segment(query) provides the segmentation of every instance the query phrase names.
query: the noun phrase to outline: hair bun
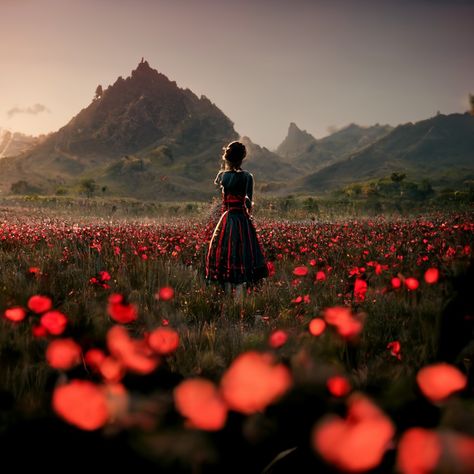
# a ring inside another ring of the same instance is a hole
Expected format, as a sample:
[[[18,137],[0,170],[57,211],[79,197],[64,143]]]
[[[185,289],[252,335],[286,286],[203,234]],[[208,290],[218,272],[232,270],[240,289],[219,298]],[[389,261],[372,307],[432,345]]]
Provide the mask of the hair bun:
[[[246,149],[245,145],[238,141],[234,141],[230,143],[225,148],[223,158],[231,163],[240,163],[245,158],[246,154]]]

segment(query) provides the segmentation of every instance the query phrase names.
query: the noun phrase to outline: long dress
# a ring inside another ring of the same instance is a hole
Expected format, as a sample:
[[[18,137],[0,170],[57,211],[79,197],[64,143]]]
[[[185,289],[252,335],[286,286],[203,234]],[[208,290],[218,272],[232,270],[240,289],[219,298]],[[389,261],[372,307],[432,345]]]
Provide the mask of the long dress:
[[[263,251],[250,215],[253,195],[253,176],[247,170],[220,171],[215,180],[215,184],[221,187],[223,199],[221,216],[215,228],[207,250],[205,271],[207,280],[223,283],[239,284],[244,283],[254,283],[268,276],[268,270]]]

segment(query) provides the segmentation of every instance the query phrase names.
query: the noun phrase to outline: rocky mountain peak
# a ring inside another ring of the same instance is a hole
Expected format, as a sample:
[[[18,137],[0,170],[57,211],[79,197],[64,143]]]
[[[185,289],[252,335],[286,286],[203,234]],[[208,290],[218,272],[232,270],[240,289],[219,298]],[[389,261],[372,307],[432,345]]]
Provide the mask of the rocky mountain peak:
[[[314,147],[317,141],[313,136],[304,130],[302,130],[292,121],[289,126],[287,136],[277,149],[278,154],[286,158],[292,158],[302,154],[310,147]]]

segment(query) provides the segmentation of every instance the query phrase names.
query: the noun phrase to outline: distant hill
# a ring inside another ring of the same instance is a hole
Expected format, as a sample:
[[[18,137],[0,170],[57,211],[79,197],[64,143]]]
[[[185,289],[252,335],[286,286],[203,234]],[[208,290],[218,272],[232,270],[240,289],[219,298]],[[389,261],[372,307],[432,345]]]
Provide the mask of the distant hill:
[[[4,129],[0,129],[0,159],[11,156],[15,156],[25,152],[29,150],[42,141],[42,137],[35,137],[23,134],[18,132],[14,132]]]
[[[127,79],[120,78],[105,90],[99,87],[92,102],[60,130],[52,134],[42,143],[20,157],[0,161],[1,178],[0,189],[6,192],[13,181],[23,178],[46,192],[54,192],[55,187],[72,185],[84,178],[94,178],[100,186],[107,186],[111,193],[122,195],[132,195],[143,198],[194,197],[203,189],[212,190],[212,182],[206,186],[210,175],[217,168],[222,146],[231,140],[239,138],[232,123],[219,108],[204,96],[198,97],[188,89],[181,89],[175,83],[149,66],[148,62],[142,61]]]
[[[126,196],[142,199],[172,200],[207,199],[216,192],[212,182],[221,164],[222,147],[239,136],[231,120],[205,96],[198,97],[188,89],[183,89],[142,60],[127,78],[120,77],[105,89],[98,85],[91,102],[60,130],[45,137],[35,139],[17,134],[0,133],[0,193],[77,193],[86,180],[94,180],[97,189],[105,195]],[[239,138],[246,144],[248,152],[244,167],[255,174],[257,192],[279,195],[294,193],[318,193],[348,184],[388,176],[394,172],[404,172],[412,179],[419,177],[433,179],[433,185],[449,185],[473,178],[474,117],[467,114],[440,115],[414,124],[410,123],[395,128],[377,124],[368,128],[352,124],[322,139],[316,139],[294,123],[290,124],[287,136],[275,152],[252,142],[248,137]]]
[[[295,191],[311,191],[334,188],[350,183],[388,176],[394,172],[401,172],[413,179],[429,179],[436,186],[450,185],[474,178],[474,116],[467,113],[445,115],[441,114],[423,121],[401,125],[373,143],[362,149],[353,153],[347,158],[306,176],[295,182]]]
[[[342,160],[352,153],[374,142],[388,133],[393,128],[387,125],[376,125],[369,127],[362,127],[355,124],[352,124],[328,136],[318,140],[308,133],[299,129],[296,124],[292,122],[289,127],[287,136],[279,146],[276,151],[290,163],[305,173],[314,172],[327,166]]]

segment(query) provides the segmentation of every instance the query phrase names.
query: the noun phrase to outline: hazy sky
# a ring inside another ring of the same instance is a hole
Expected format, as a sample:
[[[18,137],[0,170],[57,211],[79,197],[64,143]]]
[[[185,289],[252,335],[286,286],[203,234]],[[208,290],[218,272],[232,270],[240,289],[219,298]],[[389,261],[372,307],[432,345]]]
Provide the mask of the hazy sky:
[[[468,109],[468,92],[474,93],[474,0],[123,0],[0,0],[0,127],[35,134],[53,131],[61,127],[90,102],[99,83],[106,87],[119,76],[127,77],[143,56],[152,66],[182,87],[207,96],[235,123],[236,130],[261,145],[274,148],[281,142],[291,121],[317,137],[327,135],[329,127],[341,127],[353,122],[363,125],[378,123],[397,124],[433,116],[439,109],[442,113],[463,112]]]

